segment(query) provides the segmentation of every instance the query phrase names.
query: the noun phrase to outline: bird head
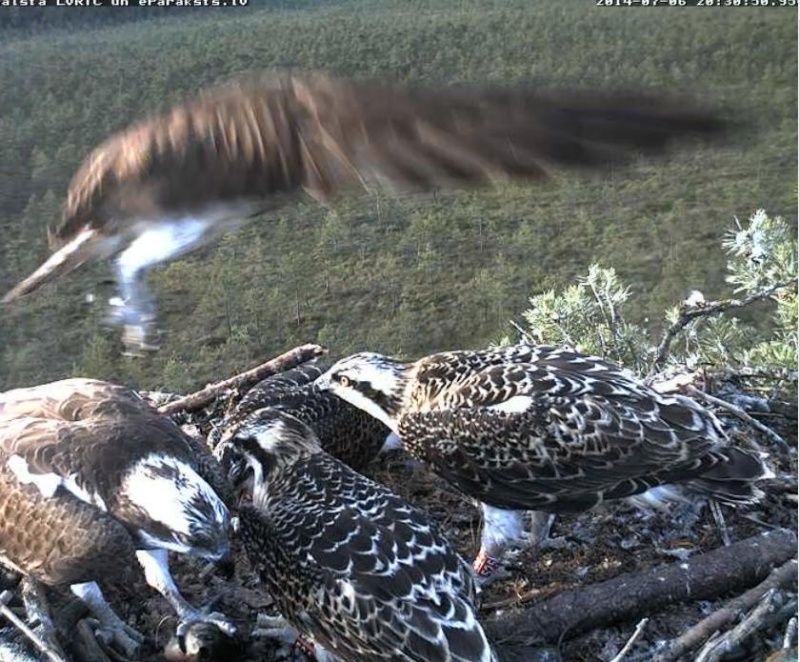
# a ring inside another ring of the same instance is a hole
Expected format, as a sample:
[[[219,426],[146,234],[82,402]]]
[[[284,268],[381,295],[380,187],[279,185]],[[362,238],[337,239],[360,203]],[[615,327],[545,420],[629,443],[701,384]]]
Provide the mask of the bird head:
[[[397,434],[397,423],[396,418],[400,412],[408,369],[408,365],[393,358],[375,353],[364,352],[353,355],[339,361],[315,381],[315,386],[321,390],[329,390],[340,398],[361,409],[381,421]]]
[[[238,424],[224,433],[214,452],[233,486],[240,495],[252,493],[254,501],[262,495],[271,473],[279,467],[288,465],[305,455],[313,454],[322,451],[318,438],[309,427],[288,413],[274,408],[265,408],[255,411]]]

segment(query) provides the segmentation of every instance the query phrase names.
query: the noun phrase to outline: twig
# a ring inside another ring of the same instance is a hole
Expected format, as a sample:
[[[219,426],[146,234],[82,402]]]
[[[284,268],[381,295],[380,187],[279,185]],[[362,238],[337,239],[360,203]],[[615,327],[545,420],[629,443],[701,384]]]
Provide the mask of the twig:
[[[269,376],[295,367],[327,353],[327,349],[315,344],[306,344],[288,351],[252,369],[227,379],[208,386],[201,390],[159,407],[158,411],[167,416],[184,411],[189,412],[198,410],[210,404],[215,398],[229,390],[245,388],[253,385]]]
[[[112,662],[95,637],[94,630],[88,619],[82,619],[77,625],[77,634],[82,650],[80,651],[85,659],[95,662]]]
[[[550,587],[548,588],[534,588],[524,592],[516,594],[490,602],[482,603],[480,608],[487,611],[490,610],[502,609],[511,606],[518,606],[536,599],[546,599],[557,593],[561,590],[560,587]]]
[[[788,448],[787,442],[778,434],[748,414],[740,408],[726,401],[706,393],[690,384],[685,387],[685,391],[689,394],[702,399],[709,403],[721,408],[732,414],[749,425],[753,427],[766,436],[775,444],[783,448]]]
[[[637,625],[633,633],[622,649],[610,662],[621,662],[633,646],[633,645],[640,637],[649,621],[649,618],[643,618]]]
[[[786,281],[772,286],[742,299],[729,299],[717,301],[705,301],[698,305],[683,305],[680,310],[680,317],[669,327],[657,349],[648,377],[654,376],[665,364],[669,353],[670,346],[675,337],[694,319],[721,313],[731,310],[742,308],[769,298],[781,289],[797,285],[795,281]]]
[[[789,605],[783,605],[783,599],[778,589],[770,589],[756,606],[742,621],[729,631],[712,638],[706,643],[695,658],[695,662],[719,662],[725,654],[733,651],[756,632],[765,628],[772,624],[775,615],[788,614],[790,610],[796,612],[797,608],[797,600],[791,600]]]
[[[798,631],[798,616],[794,616],[788,621],[782,644],[782,649],[787,650],[792,647]]]
[[[67,662],[66,658],[52,646],[47,643],[36,633],[6,605],[11,598],[11,591],[4,591],[0,598],[0,613],[32,642],[35,647],[41,651],[50,662]]]
[[[797,559],[793,558],[771,572],[765,580],[755,587],[747,591],[707,617],[685,632],[671,643],[668,649],[656,655],[652,662],[671,662],[682,657],[688,652],[735,620],[742,612],[754,606],[770,589],[786,587],[796,584],[797,572]]]

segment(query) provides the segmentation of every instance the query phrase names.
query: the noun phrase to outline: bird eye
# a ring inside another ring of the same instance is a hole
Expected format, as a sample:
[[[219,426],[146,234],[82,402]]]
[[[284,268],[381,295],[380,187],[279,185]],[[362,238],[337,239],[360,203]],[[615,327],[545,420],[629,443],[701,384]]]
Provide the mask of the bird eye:
[[[351,382],[350,378],[345,375],[338,375],[338,380],[341,386],[346,387],[350,386]]]

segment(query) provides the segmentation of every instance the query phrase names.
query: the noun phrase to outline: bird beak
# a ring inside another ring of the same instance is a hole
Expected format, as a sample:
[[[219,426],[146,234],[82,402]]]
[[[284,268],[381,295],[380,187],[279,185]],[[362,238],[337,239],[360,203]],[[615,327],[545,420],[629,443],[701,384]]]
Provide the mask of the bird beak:
[[[317,378],[314,382],[314,386],[321,391],[330,391],[332,386],[330,376],[330,372],[327,372]]]
[[[38,289],[43,285],[68,273],[80,266],[85,262],[98,256],[102,249],[102,243],[97,235],[97,230],[87,228],[82,231],[71,241],[52,254],[35,272],[26,278],[5,295],[2,299],[2,303],[8,303]]]

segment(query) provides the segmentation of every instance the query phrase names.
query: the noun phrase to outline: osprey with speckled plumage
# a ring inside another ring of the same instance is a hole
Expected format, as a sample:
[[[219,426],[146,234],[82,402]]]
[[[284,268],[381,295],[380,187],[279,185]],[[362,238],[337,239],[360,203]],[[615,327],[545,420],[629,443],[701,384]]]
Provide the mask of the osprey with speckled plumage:
[[[752,503],[762,495],[753,483],[771,475],[757,455],[732,447],[714,415],[688,397],[658,393],[624,370],[602,359],[551,346],[521,345],[480,351],[442,352],[409,363],[374,353],[357,354],[339,361],[315,383],[379,418],[399,436],[402,447],[444,479],[482,503],[484,518],[481,549],[474,563],[478,575],[490,576],[508,544],[522,535],[522,510],[544,513],[580,512],[610,500],[633,497],[639,503],[679,497],[682,492],[699,493],[728,504]]]
[[[255,411],[266,408],[279,409],[290,414],[310,427],[317,437],[323,449],[358,472],[370,463],[387,443],[390,430],[380,421],[329,392],[318,389],[313,382],[327,369],[317,364],[306,364],[291,370],[268,377],[247,391],[236,407],[209,435],[209,447],[214,448],[236,430],[243,420]]]
[[[278,209],[302,193],[324,201],[344,192],[369,189],[378,183],[400,190],[425,191],[447,186],[485,185],[499,179],[543,179],[550,166],[603,168],[641,152],[658,153],[677,138],[720,135],[725,124],[718,115],[684,99],[656,93],[597,90],[550,91],[525,87],[410,88],[312,73],[254,77],[209,90],[169,111],[116,133],[88,155],[70,184],[61,222],[49,235],[52,254],[37,270],[11,290],[3,300],[12,301],[87,262],[112,257],[120,292],[113,300],[111,321],[124,327],[124,341],[133,349],[153,348],[155,308],[141,282],[147,270],[198,247],[249,218]]]
[[[71,379],[0,393],[0,563],[49,585],[67,585],[83,599],[126,654],[131,655],[142,640],[107,605],[96,581],[127,581],[139,561],[146,580],[168,600],[180,617],[179,636],[191,623],[206,620],[231,635],[234,629],[224,617],[194,608],[182,597],[168,570],[167,550],[217,562],[229,561],[230,516],[221,495],[229,488],[218,464],[209,451],[184,435],[174,423],[159,414],[131,390],[110,383],[88,379]]]
[[[313,430],[284,411],[265,409],[251,413],[215,451],[235,485],[252,489],[252,505],[241,509],[239,531],[252,564],[260,574],[289,628],[288,634],[271,627],[270,633],[295,639],[298,634],[311,639],[317,660],[417,662],[497,662],[495,655],[477,618],[472,571],[424,514],[381,485],[357,473],[322,450]]]

